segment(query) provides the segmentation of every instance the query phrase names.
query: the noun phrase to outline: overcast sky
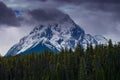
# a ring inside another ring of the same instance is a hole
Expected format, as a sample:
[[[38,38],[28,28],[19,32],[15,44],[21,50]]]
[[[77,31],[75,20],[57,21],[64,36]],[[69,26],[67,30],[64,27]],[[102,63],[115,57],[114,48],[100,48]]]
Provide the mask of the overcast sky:
[[[85,30],[85,32],[94,35],[102,35],[106,37],[107,39],[111,39],[114,41],[120,41],[120,0],[0,0],[0,54],[4,55],[7,52],[9,48],[19,41],[19,39],[28,34],[39,22],[44,21],[52,20],[56,20],[56,17],[59,18],[64,14],[68,14],[77,24]]]

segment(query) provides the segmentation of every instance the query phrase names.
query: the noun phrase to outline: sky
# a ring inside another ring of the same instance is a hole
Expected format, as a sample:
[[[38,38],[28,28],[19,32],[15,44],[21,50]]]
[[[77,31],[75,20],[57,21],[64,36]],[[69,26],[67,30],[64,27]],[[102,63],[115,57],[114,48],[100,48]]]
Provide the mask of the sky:
[[[29,33],[33,28],[41,22],[44,21],[48,21],[52,20],[54,21],[57,19],[61,18],[61,16],[68,15],[82,28],[86,31],[85,32],[94,36],[95,35],[102,35],[108,39],[112,39],[114,41],[120,41],[120,0],[0,0],[0,53],[1,55],[5,55],[10,48],[15,44],[23,37]]]

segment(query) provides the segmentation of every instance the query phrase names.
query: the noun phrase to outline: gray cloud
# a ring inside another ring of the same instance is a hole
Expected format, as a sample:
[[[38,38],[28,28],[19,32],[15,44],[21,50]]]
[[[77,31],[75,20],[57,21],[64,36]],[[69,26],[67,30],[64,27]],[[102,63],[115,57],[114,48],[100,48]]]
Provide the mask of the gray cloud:
[[[8,6],[12,8],[23,9],[34,9],[47,7],[52,8],[57,8],[62,7],[68,5],[74,5],[79,6],[83,4],[95,4],[88,7],[91,9],[95,9],[94,10],[99,8],[99,9],[103,10],[107,10],[107,11],[111,10],[115,11],[113,10],[117,10],[120,11],[118,10],[120,7],[119,8],[120,0],[3,0],[3,2],[5,2]],[[118,6],[115,6],[116,5]]]
[[[111,13],[120,13],[120,4],[116,4],[112,3],[113,4],[109,3],[111,4],[105,3],[103,4],[99,3],[93,4],[95,3],[87,3],[89,4],[85,5],[86,7],[84,8],[86,8],[93,11],[101,11]]]
[[[120,3],[120,0],[26,0],[29,1],[36,1],[45,2],[49,1],[60,2],[73,3],[79,3],[86,2],[90,2],[95,3],[93,2],[98,3]]]
[[[120,3],[120,0],[53,0],[56,1],[64,2],[73,3],[79,3],[86,2],[99,3]]]
[[[28,1],[34,1],[47,2],[54,2],[55,4],[55,2],[60,4],[60,3],[64,4],[62,3],[71,4],[75,4],[88,3],[86,2],[93,3],[118,3],[116,4],[120,3],[120,0],[25,0]]]
[[[48,8],[44,9],[37,9],[30,11],[29,12],[30,15],[36,20],[40,22],[46,22],[51,21],[49,22],[54,21],[58,21],[65,17],[65,16],[69,16],[68,15],[64,13],[57,9],[53,9],[52,7],[52,9]]]
[[[50,0],[26,0],[29,1],[38,1],[45,2]]]
[[[13,9],[8,8],[4,3],[0,2],[0,24],[5,25],[15,26],[19,25],[18,22],[18,21],[14,12],[14,11],[11,10]]]

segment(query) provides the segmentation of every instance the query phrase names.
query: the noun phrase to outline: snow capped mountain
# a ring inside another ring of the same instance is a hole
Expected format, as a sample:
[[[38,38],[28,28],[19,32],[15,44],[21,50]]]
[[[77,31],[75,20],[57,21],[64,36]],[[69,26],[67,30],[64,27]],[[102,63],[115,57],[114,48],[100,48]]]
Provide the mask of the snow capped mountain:
[[[93,45],[97,45],[103,42],[103,43],[107,43],[107,39],[101,36],[94,36],[94,37],[89,34],[85,34],[85,31],[76,24],[75,25],[74,21],[67,15],[65,16],[58,21],[50,22],[48,22],[40,24],[33,29],[30,33],[30,34],[22,38],[19,43],[16,44],[12,47],[11,48],[6,55],[7,56],[12,56],[20,54],[26,54],[34,52],[36,53],[41,52],[45,50],[50,50],[56,53],[60,51],[62,47],[63,48],[66,47],[70,48],[74,50],[76,46],[78,43],[84,47],[86,47],[88,43],[92,43]]]

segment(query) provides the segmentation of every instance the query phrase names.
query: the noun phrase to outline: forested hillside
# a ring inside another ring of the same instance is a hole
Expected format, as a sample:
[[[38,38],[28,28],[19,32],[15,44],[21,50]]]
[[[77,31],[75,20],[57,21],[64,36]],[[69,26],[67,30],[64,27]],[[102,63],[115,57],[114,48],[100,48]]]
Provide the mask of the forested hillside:
[[[57,54],[55,54],[53,53],[48,51],[44,51],[43,53],[38,54],[34,54],[34,51],[32,54],[26,55],[22,55],[11,57],[1,57],[0,60],[0,80],[120,80],[120,43],[113,45],[111,41],[110,40],[108,45],[99,45],[94,48],[93,49],[92,45],[88,45],[88,47],[85,51],[79,44],[76,48],[75,51],[70,50],[72,49],[66,49],[68,48],[61,50],[62,51]]]

